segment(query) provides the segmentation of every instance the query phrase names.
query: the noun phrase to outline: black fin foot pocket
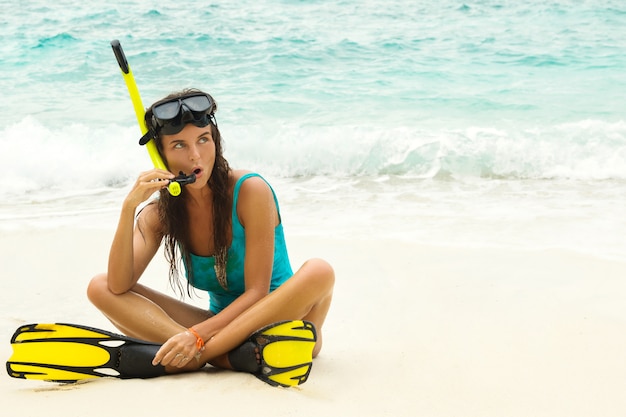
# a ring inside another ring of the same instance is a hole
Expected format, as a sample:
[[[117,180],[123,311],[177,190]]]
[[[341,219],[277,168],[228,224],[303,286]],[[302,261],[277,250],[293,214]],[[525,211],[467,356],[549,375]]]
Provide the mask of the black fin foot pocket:
[[[152,360],[159,349],[161,345],[139,344],[130,344],[120,347],[118,354],[118,360],[116,365],[116,369],[120,374],[120,378],[128,379],[129,378],[151,378],[166,375],[165,367],[161,365],[156,366],[152,365]]]
[[[233,370],[251,373],[256,373],[260,371],[260,365],[257,356],[257,349],[256,344],[250,341],[246,341],[241,345],[228,353],[228,358]]]

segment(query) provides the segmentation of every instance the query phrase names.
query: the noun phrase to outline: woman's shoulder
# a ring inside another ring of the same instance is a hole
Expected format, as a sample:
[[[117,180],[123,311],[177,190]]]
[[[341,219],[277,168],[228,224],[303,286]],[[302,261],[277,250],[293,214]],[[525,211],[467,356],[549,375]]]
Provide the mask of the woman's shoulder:
[[[243,226],[251,218],[263,218],[262,212],[266,210],[269,212],[276,212],[273,193],[271,188],[264,178],[257,174],[250,171],[240,170],[233,173],[239,183],[238,191],[236,197],[236,203],[238,216]],[[239,181],[245,178],[244,182]]]
[[[241,169],[240,170],[232,170],[233,182],[236,188],[238,186],[240,195],[253,194],[259,193],[264,194],[271,190],[268,183],[259,173],[247,170]]]
[[[231,177],[233,181],[233,183],[236,183],[243,178],[247,176],[253,176],[260,175],[255,172],[245,169],[235,169],[231,171]]]

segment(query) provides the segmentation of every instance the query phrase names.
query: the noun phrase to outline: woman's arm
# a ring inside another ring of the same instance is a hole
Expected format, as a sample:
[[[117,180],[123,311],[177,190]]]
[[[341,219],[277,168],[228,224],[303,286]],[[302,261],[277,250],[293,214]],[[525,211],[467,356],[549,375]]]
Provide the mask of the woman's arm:
[[[123,203],[118,225],[110,250],[108,266],[108,287],[114,294],[121,294],[127,292],[134,286],[159,247],[161,238],[157,209],[155,205],[148,205],[139,216],[135,227],[135,212],[138,206],[160,188],[164,188],[169,184],[168,180],[174,177],[170,172],[159,170],[153,170],[142,173]]]

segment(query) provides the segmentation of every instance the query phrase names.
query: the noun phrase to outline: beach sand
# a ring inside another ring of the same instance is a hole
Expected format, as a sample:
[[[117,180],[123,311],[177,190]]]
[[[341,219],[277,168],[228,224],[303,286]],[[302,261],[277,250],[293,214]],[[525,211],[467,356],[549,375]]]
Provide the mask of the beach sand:
[[[131,415],[288,416],[560,416],[622,416],[626,410],[626,307],[626,263],[605,260],[563,251],[526,251],[507,249],[431,247],[392,241],[354,241],[297,237],[288,239],[294,268],[310,257],[323,257],[334,265],[337,277],[334,302],[324,329],[325,345],[306,384],[292,389],[272,388],[249,375],[207,368],[201,372],[146,380],[101,379],[67,385],[0,377],[0,399],[4,415],[89,416]],[[34,322],[71,322],[116,331],[88,301],[84,293],[89,278],[105,268],[113,230],[61,229],[2,232],[0,236],[0,263],[3,290],[0,296],[0,356],[6,360],[11,355],[10,336],[19,325]],[[161,259],[151,265],[142,281],[168,292],[166,264]],[[206,306],[206,299],[194,299],[194,303]]]

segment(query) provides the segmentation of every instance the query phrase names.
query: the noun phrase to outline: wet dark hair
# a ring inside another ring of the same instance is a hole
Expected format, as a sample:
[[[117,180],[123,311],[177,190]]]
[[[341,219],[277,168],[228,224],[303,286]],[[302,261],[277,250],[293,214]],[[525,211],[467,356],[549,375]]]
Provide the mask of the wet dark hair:
[[[232,198],[230,192],[230,167],[223,155],[222,139],[214,117],[210,117],[211,137],[215,144],[215,162],[207,185],[213,193],[213,235],[215,270],[218,280],[223,288],[227,288],[226,273],[227,252],[230,245],[231,228]],[[190,283],[194,281],[193,273],[190,256],[190,226],[185,203],[187,194],[183,186],[180,196],[173,197],[166,189],[162,189],[157,203],[165,246],[165,256],[170,265],[169,276],[171,285],[183,293],[183,289],[180,279],[180,263],[182,259],[187,267],[188,278],[187,285],[187,294],[191,295]],[[187,89],[168,95],[168,99],[180,98],[195,93],[205,93],[195,89]],[[167,167],[167,162],[164,156],[161,134],[157,134],[155,140],[158,151]],[[148,109],[145,115],[146,127],[151,128],[152,112]],[[211,115],[217,110],[217,105],[213,99],[214,104]]]

